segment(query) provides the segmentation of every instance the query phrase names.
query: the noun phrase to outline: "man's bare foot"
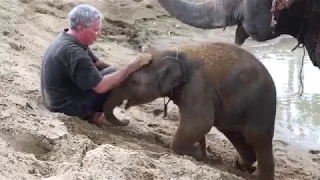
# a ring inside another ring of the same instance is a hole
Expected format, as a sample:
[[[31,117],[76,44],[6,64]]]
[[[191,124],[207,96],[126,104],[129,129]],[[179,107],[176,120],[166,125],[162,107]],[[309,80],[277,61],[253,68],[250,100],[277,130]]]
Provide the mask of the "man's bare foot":
[[[94,124],[99,127],[104,127],[102,126],[106,125],[106,121],[105,121],[103,112],[94,112],[96,113],[92,113],[88,118],[88,121],[93,124]]]

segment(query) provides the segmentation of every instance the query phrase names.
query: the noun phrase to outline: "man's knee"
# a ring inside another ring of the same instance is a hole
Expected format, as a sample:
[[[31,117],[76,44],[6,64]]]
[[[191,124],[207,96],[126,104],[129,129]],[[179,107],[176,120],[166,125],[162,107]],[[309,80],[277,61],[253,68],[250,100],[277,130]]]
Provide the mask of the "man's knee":
[[[110,67],[106,68],[102,70],[100,70],[101,75],[104,75],[102,76],[113,73],[117,71],[117,68],[113,67]]]

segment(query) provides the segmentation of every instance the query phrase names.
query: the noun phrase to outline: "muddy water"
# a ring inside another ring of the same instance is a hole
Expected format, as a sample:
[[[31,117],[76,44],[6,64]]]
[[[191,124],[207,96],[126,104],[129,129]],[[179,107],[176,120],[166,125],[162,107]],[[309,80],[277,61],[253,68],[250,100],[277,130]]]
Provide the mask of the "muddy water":
[[[291,51],[296,44],[296,40],[285,38],[274,44],[269,44],[265,43],[259,46],[249,46],[249,49],[263,62],[270,72],[273,77],[276,84],[278,95],[277,124],[276,131],[289,141],[307,148],[320,149],[320,87],[317,82],[317,79],[320,78],[320,70],[313,65],[305,51],[306,54],[302,65],[303,49],[299,48],[292,52]],[[302,96],[299,95],[303,88]]]
[[[302,65],[303,50],[299,48],[292,52],[291,51],[296,45],[296,40],[289,37],[284,37],[263,43],[258,43],[251,40],[248,40],[243,46],[257,56],[267,68],[274,79],[276,85],[278,96],[278,104],[276,122],[276,135],[290,144],[297,145],[303,148],[310,149],[320,149],[320,87],[317,79],[320,78],[320,70],[313,66],[306,52],[304,59],[303,69],[301,75],[303,86],[303,93],[300,97],[299,94],[302,89],[300,78],[300,73]],[[182,43],[196,43],[212,41],[222,41],[233,42],[233,35],[232,31],[226,32],[218,31],[202,33],[201,35],[197,34],[197,37],[189,37],[175,36],[160,38],[150,43],[161,49],[170,46]],[[193,34],[189,36],[195,36]]]

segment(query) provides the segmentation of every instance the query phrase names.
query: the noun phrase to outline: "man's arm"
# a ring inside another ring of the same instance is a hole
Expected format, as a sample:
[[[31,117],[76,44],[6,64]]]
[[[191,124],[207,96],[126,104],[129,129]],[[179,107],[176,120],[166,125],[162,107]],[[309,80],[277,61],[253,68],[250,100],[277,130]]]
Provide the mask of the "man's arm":
[[[133,62],[130,64],[126,66],[121,68],[117,71],[115,72],[104,76],[102,80],[93,88],[94,91],[98,93],[102,93],[106,92],[110,90],[121,83],[124,80],[133,72],[139,69],[146,64],[148,64],[151,59],[151,55],[147,54],[146,55],[140,56]]]
[[[95,65],[98,69],[99,70],[105,69],[106,68],[111,66],[103,61],[105,60],[99,59],[94,63]]]
[[[110,90],[119,84],[131,73],[137,70],[147,63],[151,60],[151,55],[147,54],[144,56],[139,56],[135,61],[111,74],[103,76],[99,72],[92,61],[90,61],[90,57],[85,54],[81,55],[82,52],[76,52],[77,58],[73,58],[68,65],[70,77],[82,90],[86,91],[92,89],[98,93],[104,93]]]
[[[110,65],[106,63],[103,59],[99,58],[95,55],[91,49],[92,48],[88,48],[88,53],[89,55],[92,59],[94,63],[98,70],[100,70],[104,69],[108,67],[110,67]]]
[[[87,51],[88,53],[88,54],[92,59],[92,60],[95,64],[99,59],[93,52],[89,46]]]

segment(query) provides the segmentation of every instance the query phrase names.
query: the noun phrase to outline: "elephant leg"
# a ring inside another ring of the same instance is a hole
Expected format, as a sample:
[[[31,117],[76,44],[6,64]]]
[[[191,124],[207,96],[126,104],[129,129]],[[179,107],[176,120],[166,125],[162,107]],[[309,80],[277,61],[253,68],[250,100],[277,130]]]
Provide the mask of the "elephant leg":
[[[253,130],[252,128],[248,130],[247,129],[244,133],[245,138],[248,143],[252,146],[255,152],[257,158],[258,164],[253,176],[257,177],[260,180],[274,180],[274,168],[275,168],[273,151],[272,138],[272,131],[268,132],[261,130]]]
[[[105,117],[107,120],[108,121],[112,124],[116,126],[127,126],[130,122],[130,121],[126,119],[120,120],[119,119],[115,117],[113,113],[109,113],[106,115],[105,113]]]
[[[246,31],[251,37],[253,39],[259,42],[263,42],[277,37],[278,35],[274,33],[274,28],[271,24],[272,20],[272,12],[270,11],[272,6],[272,1],[270,0],[261,0],[259,1],[245,1],[243,6],[244,8],[242,25]]]
[[[205,135],[203,138],[199,140],[199,144],[200,146],[201,152],[204,158],[207,158],[206,144],[206,140]]]
[[[122,101],[118,99],[117,95],[112,95],[111,93],[111,97],[108,98],[104,104],[103,108],[104,114],[105,117],[107,121],[108,121],[112,124],[116,126],[127,126],[130,122],[129,120],[123,119],[125,120],[120,120],[114,116],[113,111],[115,107],[121,105]]]
[[[249,36],[249,35],[245,30],[244,28],[240,23],[237,27],[235,35],[235,39],[234,43],[238,45],[242,45]]]
[[[184,122],[186,121],[182,120],[181,119],[180,124],[175,133],[173,139],[171,143],[171,149],[176,153],[180,155],[186,155],[194,157],[197,160],[203,160],[207,158],[206,155],[206,150],[205,135],[209,132],[212,127],[213,126],[205,123],[200,123],[196,121],[190,121]]]
[[[253,164],[256,160],[256,155],[254,150],[253,147],[246,142],[245,138],[241,132],[227,131],[218,129],[228,138],[228,139],[232,144],[238,153],[239,155],[234,160],[234,166],[239,169],[243,171],[248,171],[251,173],[256,169],[252,166]]]

